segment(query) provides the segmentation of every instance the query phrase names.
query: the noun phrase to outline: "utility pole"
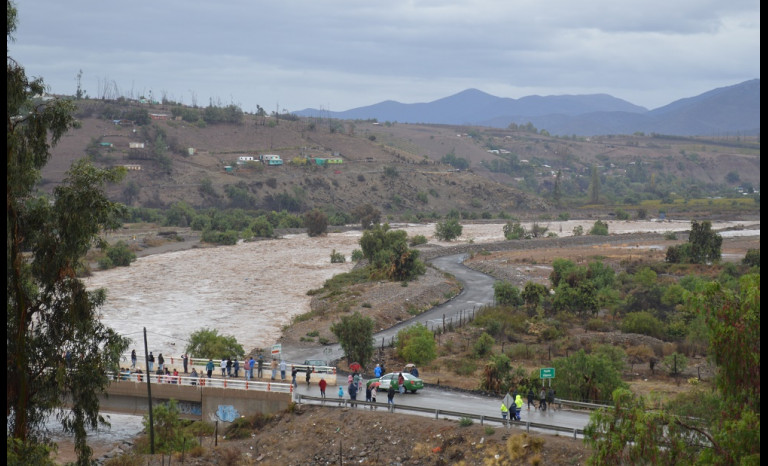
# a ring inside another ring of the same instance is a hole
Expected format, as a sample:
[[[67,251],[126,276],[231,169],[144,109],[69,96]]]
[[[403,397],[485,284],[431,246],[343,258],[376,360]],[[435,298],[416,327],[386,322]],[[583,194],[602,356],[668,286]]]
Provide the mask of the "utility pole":
[[[154,448],[155,444],[154,439],[153,408],[152,407],[151,384],[150,382],[151,376],[148,370],[149,366],[146,327],[144,327],[144,336],[145,358],[145,368],[147,369],[146,378],[147,384],[149,416],[150,438],[150,444],[151,454],[155,454]]]

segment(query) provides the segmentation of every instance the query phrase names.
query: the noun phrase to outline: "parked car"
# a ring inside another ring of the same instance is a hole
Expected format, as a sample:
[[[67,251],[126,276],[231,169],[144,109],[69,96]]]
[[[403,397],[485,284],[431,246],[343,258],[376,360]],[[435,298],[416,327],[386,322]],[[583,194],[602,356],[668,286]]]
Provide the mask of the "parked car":
[[[314,367],[314,370],[319,373],[332,373],[332,368],[328,366],[328,361],[324,360],[316,360],[305,360],[303,364],[309,368]],[[299,371],[305,371],[305,368],[300,368]]]
[[[379,382],[378,390],[384,391],[388,390],[391,384],[397,387],[398,383],[399,372],[392,372],[384,375],[378,378],[369,379],[366,385],[369,386],[375,382]],[[405,372],[403,372],[405,390],[415,393],[419,390],[424,388],[423,381],[419,378]]]

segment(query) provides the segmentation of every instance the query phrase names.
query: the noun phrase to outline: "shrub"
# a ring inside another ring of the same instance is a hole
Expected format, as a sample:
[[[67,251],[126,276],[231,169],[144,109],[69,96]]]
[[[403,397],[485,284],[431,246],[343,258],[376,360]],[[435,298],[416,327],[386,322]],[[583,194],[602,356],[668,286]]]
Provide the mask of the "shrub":
[[[435,235],[438,239],[446,241],[450,241],[461,236],[463,228],[456,219],[449,219],[445,221],[437,223],[436,228]]]
[[[107,247],[106,253],[113,266],[129,266],[131,262],[136,261],[136,254],[131,250],[129,245],[123,241],[119,241],[114,245]]]
[[[615,211],[615,215],[618,220],[628,220],[630,217],[629,213],[628,213],[622,209],[618,209]]]
[[[327,231],[328,223],[328,219],[325,213],[317,209],[315,209],[306,213],[304,218],[304,222],[307,229],[307,234],[311,237],[324,235]]]
[[[351,254],[351,260],[356,262],[361,260],[364,256],[363,257],[363,252],[359,249],[354,249]]]
[[[468,427],[472,425],[473,425],[474,421],[472,418],[465,417],[461,417],[459,421],[459,425],[462,427]]]
[[[742,262],[743,264],[754,267],[760,267],[760,249],[748,249],[746,254]]]
[[[579,225],[578,225],[573,228],[573,235],[576,236],[582,236],[584,232],[583,226]]]
[[[397,352],[398,356],[410,362],[420,365],[425,365],[437,358],[436,344],[433,332],[420,323],[414,325],[398,332],[397,337]]]
[[[590,235],[608,235],[608,223],[597,220],[592,227],[589,232]]]
[[[588,321],[586,325],[586,329],[592,331],[605,332],[610,331],[610,324],[603,319],[597,318],[593,318]]]
[[[481,357],[486,355],[490,353],[495,342],[494,338],[489,334],[484,332],[474,343],[473,348],[474,353],[477,357]]]
[[[621,331],[624,333],[636,333],[650,336],[658,338],[662,338],[665,332],[663,323],[653,316],[650,312],[644,311],[629,313],[625,316],[621,325]]]
[[[415,246],[423,244],[425,244],[428,242],[427,238],[423,235],[416,235],[412,237],[411,237],[409,241],[410,246]]]
[[[522,226],[519,221],[509,221],[504,225],[503,229],[504,235],[506,240],[513,240],[525,238],[526,232]]]
[[[345,257],[342,253],[338,252],[334,249],[333,249],[330,257],[331,263],[343,263],[347,262]]]

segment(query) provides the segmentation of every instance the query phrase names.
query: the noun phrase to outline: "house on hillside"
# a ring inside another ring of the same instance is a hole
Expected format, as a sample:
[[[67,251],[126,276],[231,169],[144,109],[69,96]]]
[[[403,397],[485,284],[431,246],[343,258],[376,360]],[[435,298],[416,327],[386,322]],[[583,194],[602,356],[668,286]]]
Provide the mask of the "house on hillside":
[[[167,114],[154,113],[150,113],[149,115],[151,120],[169,120],[170,118],[171,117]]]
[[[145,143],[141,142],[129,142],[129,148],[134,149],[144,149],[145,147]]]
[[[333,157],[325,159],[327,164],[341,164],[343,163],[343,159],[340,157]]]
[[[263,154],[258,157],[264,164],[274,166],[284,164],[280,156],[281,155],[271,154]]]
[[[135,171],[140,171],[141,169],[141,165],[137,164],[123,164],[121,166],[128,170]]]

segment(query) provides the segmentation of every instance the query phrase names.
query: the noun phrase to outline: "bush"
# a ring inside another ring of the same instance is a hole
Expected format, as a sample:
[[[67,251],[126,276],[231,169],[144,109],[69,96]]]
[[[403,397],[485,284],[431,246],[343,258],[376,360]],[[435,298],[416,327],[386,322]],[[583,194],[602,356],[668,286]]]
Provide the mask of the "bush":
[[[307,229],[307,233],[310,237],[314,237],[324,235],[327,231],[328,223],[328,219],[325,213],[317,209],[311,211],[306,213],[304,217],[304,222]]]
[[[523,299],[521,296],[519,289],[508,282],[500,281],[494,282],[494,298],[499,305],[503,305],[518,306],[523,304]]]
[[[579,225],[578,225],[573,228],[573,235],[576,236],[582,236],[584,232],[583,226]]]
[[[742,262],[744,264],[753,267],[760,267],[760,249],[748,249],[746,254]]]
[[[624,333],[636,333],[651,336],[657,338],[663,338],[665,334],[663,323],[660,321],[649,312],[645,311],[629,313],[625,316],[621,325],[621,331]]]
[[[136,261],[136,254],[131,249],[129,245],[123,241],[118,241],[116,244],[107,248],[107,257],[110,259],[114,266],[129,266],[131,262]]]
[[[480,357],[484,356],[490,353],[495,343],[495,341],[493,337],[487,333],[484,332],[475,342],[473,346],[473,349],[475,356]]]
[[[461,236],[463,228],[456,219],[450,219],[443,222],[438,222],[436,226],[435,236],[439,239],[446,241],[450,241]]]
[[[473,425],[474,421],[472,418],[465,417],[461,417],[459,421],[459,425],[462,427],[468,427],[472,425]]]
[[[593,318],[588,321],[586,325],[586,329],[592,331],[605,332],[610,331],[610,324],[603,319],[597,318]]]
[[[351,260],[356,262],[359,261],[364,258],[363,253],[360,249],[354,249],[351,254]]]
[[[523,226],[517,221],[509,221],[504,225],[503,229],[504,235],[506,240],[513,240],[525,238],[526,232]]]
[[[334,249],[333,249],[330,257],[331,261],[331,263],[345,263],[346,261],[345,257],[343,254],[338,252]]]
[[[428,242],[427,238],[423,235],[416,235],[412,237],[411,237],[409,241],[410,246],[415,246],[423,244],[425,244]]]
[[[592,227],[589,232],[590,235],[608,235],[608,224],[599,220],[597,220]]]
[[[397,346],[396,350],[399,357],[407,361],[420,365],[425,365],[437,358],[437,348],[433,332],[428,329],[425,325],[418,323],[414,325],[398,332],[397,337]]]

